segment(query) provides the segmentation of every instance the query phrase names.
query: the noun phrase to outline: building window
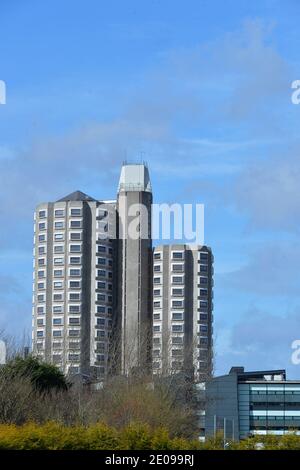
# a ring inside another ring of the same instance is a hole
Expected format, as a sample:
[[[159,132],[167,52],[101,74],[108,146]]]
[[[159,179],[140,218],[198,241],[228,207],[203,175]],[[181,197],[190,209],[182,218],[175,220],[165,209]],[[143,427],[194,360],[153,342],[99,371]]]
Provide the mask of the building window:
[[[53,301],[62,301],[63,299],[63,294],[55,294],[57,293],[53,294]]]
[[[63,229],[64,227],[64,222],[62,221],[56,221],[54,224],[54,228],[57,229]]]
[[[80,313],[80,305],[69,305],[69,313]]]
[[[46,211],[44,210],[40,210],[39,212],[39,216],[40,220],[41,218],[45,218],[46,216]]]
[[[105,289],[106,287],[106,283],[102,281],[98,282],[97,283],[97,289]]]
[[[44,266],[45,264],[45,258],[39,258],[38,261],[38,266]]]
[[[53,321],[53,325],[61,325],[62,323],[62,318],[54,318]]]
[[[161,296],[161,290],[159,289],[154,289],[153,294],[155,296]]]
[[[101,354],[98,354],[96,357],[97,362],[104,362],[105,360],[105,355]]]
[[[71,208],[70,213],[71,216],[81,216],[82,214],[81,208]]]
[[[45,284],[42,282],[43,283],[39,283],[37,284],[38,290],[41,290],[45,289]]]
[[[72,337],[79,337],[80,335],[80,330],[69,330],[69,336]]]
[[[64,234],[62,233],[55,233],[54,236],[54,240],[57,241],[63,241],[64,239]]]
[[[208,271],[208,266],[206,265],[200,265],[200,272],[203,273],[201,272],[207,273]]]
[[[106,247],[102,245],[98,245],[97,249],[98,253],[105,253],[106,251]]]
[[[154,284],[161,284],[161,277],[154,277]]]
[[[106,271],[104,270],[97,270],[97,277],[105,277],[106,275]]]
[[[199,341],[199,345],[202,346],[207,346],[208,344],[208,338],[204,337],[201,337]]]
[[[54,273],[54,277],[63,277],[63,270],[59,269],[60,270],[54,270],[53,275]]]
[[[71,220],[70,223],[70,228],[81,228],[81,220]]]
[[[172,332],[183,332],[183,325],[177,324],[173,324],[172,327]]]
[[[207,297],[208,295],[208,290],[206,289],[200,289],[200,297]]]
[[[37,319],[37,326],[43,326],[44,324],[44,319]]]
[[[80,293],[69,293],[69,300],[72,301],[80,301]]]
[[[45,242],[46,240],[46,235],[44,234],[40,234],[38,237],[38,241],[41,242]]]
[[[161,305],[160,301],[154,301],[153,304],[154,308],[160,308],[161,306]]]
[[[105,306],[97,306],[96,308],[96,312],[99,313],[105,313]]]
[[[208,308],[208,304],[207,301],[200,301],[199,305],[200,309],[202,309],[206,310]]]
[[[154,337],[153,340],[153,344],[160,344],[161,340],[160,341],[160,337]]]
[[[172,283],[175,284],[183,284],[183,276],[173,276],[172,279]]]
[[[153,315],[153,319],[156,320],[160,320],[161,318],[160,313],[154,313]]]
[[[38,278],[44,278],[45,276],[45,271],[43,270],[39,270],[38,273]]]
[[[81,275],[81,269],[70,269],[69,274],[71,276],[77,277]]]
[[[72,317],[70,317],[69,320],[69,324],[72,325],[79,325],[80,323],[80,318]]]
[[[106,259],[104,258],[97,258],[97,264],[100,265],[106,265]]]
[[[203,261],[207,261],[208,259],[208,253],[206,252],[201,252],[200,255],[200,260]]]
[[[173,312],[172,315],[172,320],[183,320],[183,313],[181,312]]]
[[[179,288],[173,288],[172,291],[172,295],[175,296],[183,296],[183,291],[184,293],[183,289]]]
[[[64,258],[60,258],[62,257],[58,258],[54,258],[54,265],[60,265],[64,264]]]
[[[44,302],[45,301],[45,297],[44,294],[41,294],[37,295],[37,298],[38,302]]]
[[[69,286],[72,290],[72,288],[76,289],[80,288],[81,284],[80,281],[69,281]]]
[[[38,254],[41,255],[45,254],[46,250],[44,246],[40,246],[39,248],[38,246]]]
[[[161,272],[161,265],[154,265],[154,272]]]
[[[63,313],[63,307],[61,306],[53,306],[53,313]]]
[[[105,326],[105,319],[103,318],[97,318],[97,323],[95,323],[99,326]]]
[[[37,333],[37,337],[39,337],[39,338],[44,336],[44,331],[42,330],[38,330]]]
[[[63,282],[58,281],[60,282],[55,281],[54,284],[54,289],[59,289],[63,288]]]
[[[62,331],[60,330],[53,330],[53,337],[62,337]]]
[[[175,259],[183,259],[183,252],[173,252],[172,254],[172,258]]]
[[[161,258],[161,253],[154,253],[154,259],[156,260],[160,260]]]
[[[78,361],[80,360],[80,356],[81,355],[77,354],[70,353],[68,356],[69,361],[79,362]]]
[[[64,246],[62,245],[55,245],[54,248],[54,253],[63,253],[64,251]]]
[[[205,325],[200,325],[199,331],[202,333],[207,333],[208,331],[208,327]]]
[[[81,240],[81,232],[71,232],[70,235],[70,240]]]
[[[65,215],[65,211],[62,209],[55,209],[54,214],[55,217],[64,217]]]
[[[183,301],[181,300],[172,300],[172,307],[175,308],[182,308],[183,306]]]
[[[104,294],[97,294],[97,301],[100,302],[105,302],[106,298],[106,295]]]
[[[40,314],[44,314],[45,313],[44,306],[38,306],[37,309],[37,313]]]
[[[173,264],[172,267],[173,272],[183,272],[183,265],[181,264]]]
[[[74,253],[78,253],[81,252],[81,244],[71,244],[70,247],[70,252]]]
[[[205,277],[200,277],[200,284],[202,285],[206,285],[208,282],[207,278]]]
[[[183,353],[182,349],[172,349],[172,352],[171,353],[172,357],[182,356],[183,354]]]
[[[160,332],[160,325],[154,325],[153,327],[153,331],[156,332]]]
[[[176,337],[172,337],[172,344],[183,344],[183,337],[181,336],[174,336]]]
[[[46,229],[46,223],[44,222],[38,224],[38,229],[41,231]]]
[[[207,321],[208,319],[208,315],[206,314],[201,313],[199,316],[199,320],[202,321]]]
[[[103,330],[97,330],[96,334],[98,335],[95,337],[100,338],[104,338],[105,336],[105,331]]]
[[[70,257],[70,264],[80,264],[81,262],[81,257]]]

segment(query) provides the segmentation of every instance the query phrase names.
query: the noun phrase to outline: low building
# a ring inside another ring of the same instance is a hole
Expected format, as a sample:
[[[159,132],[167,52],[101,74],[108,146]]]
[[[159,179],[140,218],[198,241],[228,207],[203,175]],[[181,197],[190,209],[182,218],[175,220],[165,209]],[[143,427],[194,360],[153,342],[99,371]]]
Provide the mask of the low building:
[[[292,380],[286,380],[286,370],[273,370],[249,372],[245,372],[243,367],[232,367],[229,374],[213,378],[206,383],[205,437],[211,437],[218,431],[223,431],[227,438],[237,440],[258,434],[264,435],[269,434],[281,435],[293,431],[300,435],[300,381]]]

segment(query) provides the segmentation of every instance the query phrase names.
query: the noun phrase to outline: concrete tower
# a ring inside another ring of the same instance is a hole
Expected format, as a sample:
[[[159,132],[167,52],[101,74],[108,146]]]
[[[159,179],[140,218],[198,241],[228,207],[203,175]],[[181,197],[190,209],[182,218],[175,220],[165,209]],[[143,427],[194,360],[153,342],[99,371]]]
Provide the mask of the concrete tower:
[[[152,319],[152,255],[151,222],[152,191],[148,169],[145,164],[124,164],[121,170],[118,192],[117,205],[119,225],[119,250],[118,257],[119,261],[118,296],[119,309],[117,313],[118,323],[118,329],[120,337],[121,372],[127,374],[135,370],[146,371],[151,367],[151,341]]]
[[[56,364],[63,372],[71,374],[82,373],[102,377],[108,373],[108,359],[109,343],[115,299],[114,263],[115,253],[115,202],[98,201],[79,191],[77,191],[57,201],[40,204],[35,212],[34,260],[32,346],[33,352],[46,361]]]

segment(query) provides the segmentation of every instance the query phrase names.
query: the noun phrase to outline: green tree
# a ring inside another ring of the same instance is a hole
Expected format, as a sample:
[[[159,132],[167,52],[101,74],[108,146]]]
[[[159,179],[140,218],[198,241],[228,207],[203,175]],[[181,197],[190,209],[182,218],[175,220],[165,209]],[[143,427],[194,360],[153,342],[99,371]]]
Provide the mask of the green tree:
[[[70,386],[63,373],[54,365],[44,362],[33,356],[28,356],[27,358],[17,357],[12,360],[2,367],[2,371],[6,376],[15,377],[24,377],[29,378],[34,389],[40,392],[48,392],[52,390],[67,390]]]

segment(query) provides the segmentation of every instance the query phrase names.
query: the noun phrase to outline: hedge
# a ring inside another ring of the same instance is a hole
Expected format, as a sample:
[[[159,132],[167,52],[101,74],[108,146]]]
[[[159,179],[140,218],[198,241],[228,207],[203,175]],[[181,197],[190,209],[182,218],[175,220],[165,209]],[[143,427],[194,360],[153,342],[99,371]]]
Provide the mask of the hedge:
[[[188,440],[181,438],[171,438],[167,430],[162,428],[152,430],[148,425],[135,423],[119,430],[101,423],[86,427],[82,426],[66,426],[53,421],[42,425],[31,422],[21,426],[0,424],[0,450],[144,450],[199,450],[203,449],[210,450],[223,450],[223,439],[220,435],[213,439],[208,439],[205,443],[201,443],[197,440]],[[227,449],[238,450],[256,450],[260,449],[271,450],[284,450],[289,449],[300,450],[300,436],[291,433],[281,437],[269,435],[252,437],[239,442],[229,443]]]
[[[190,441],[178,438],[170,438],[168,432],[164,429],[151,430],[147,425],[137,424],[133,424],[121,430],[117,430],[104,424],[97,424],[89,427],[77,426],[72,426],[68,427],[54,422],[49,422],[43,425],[39,425],[34,423],[28,423],[22,426],[10,425],[0,425],[0,450],[93,450],[188,450],[200,447],[198,441]]]

